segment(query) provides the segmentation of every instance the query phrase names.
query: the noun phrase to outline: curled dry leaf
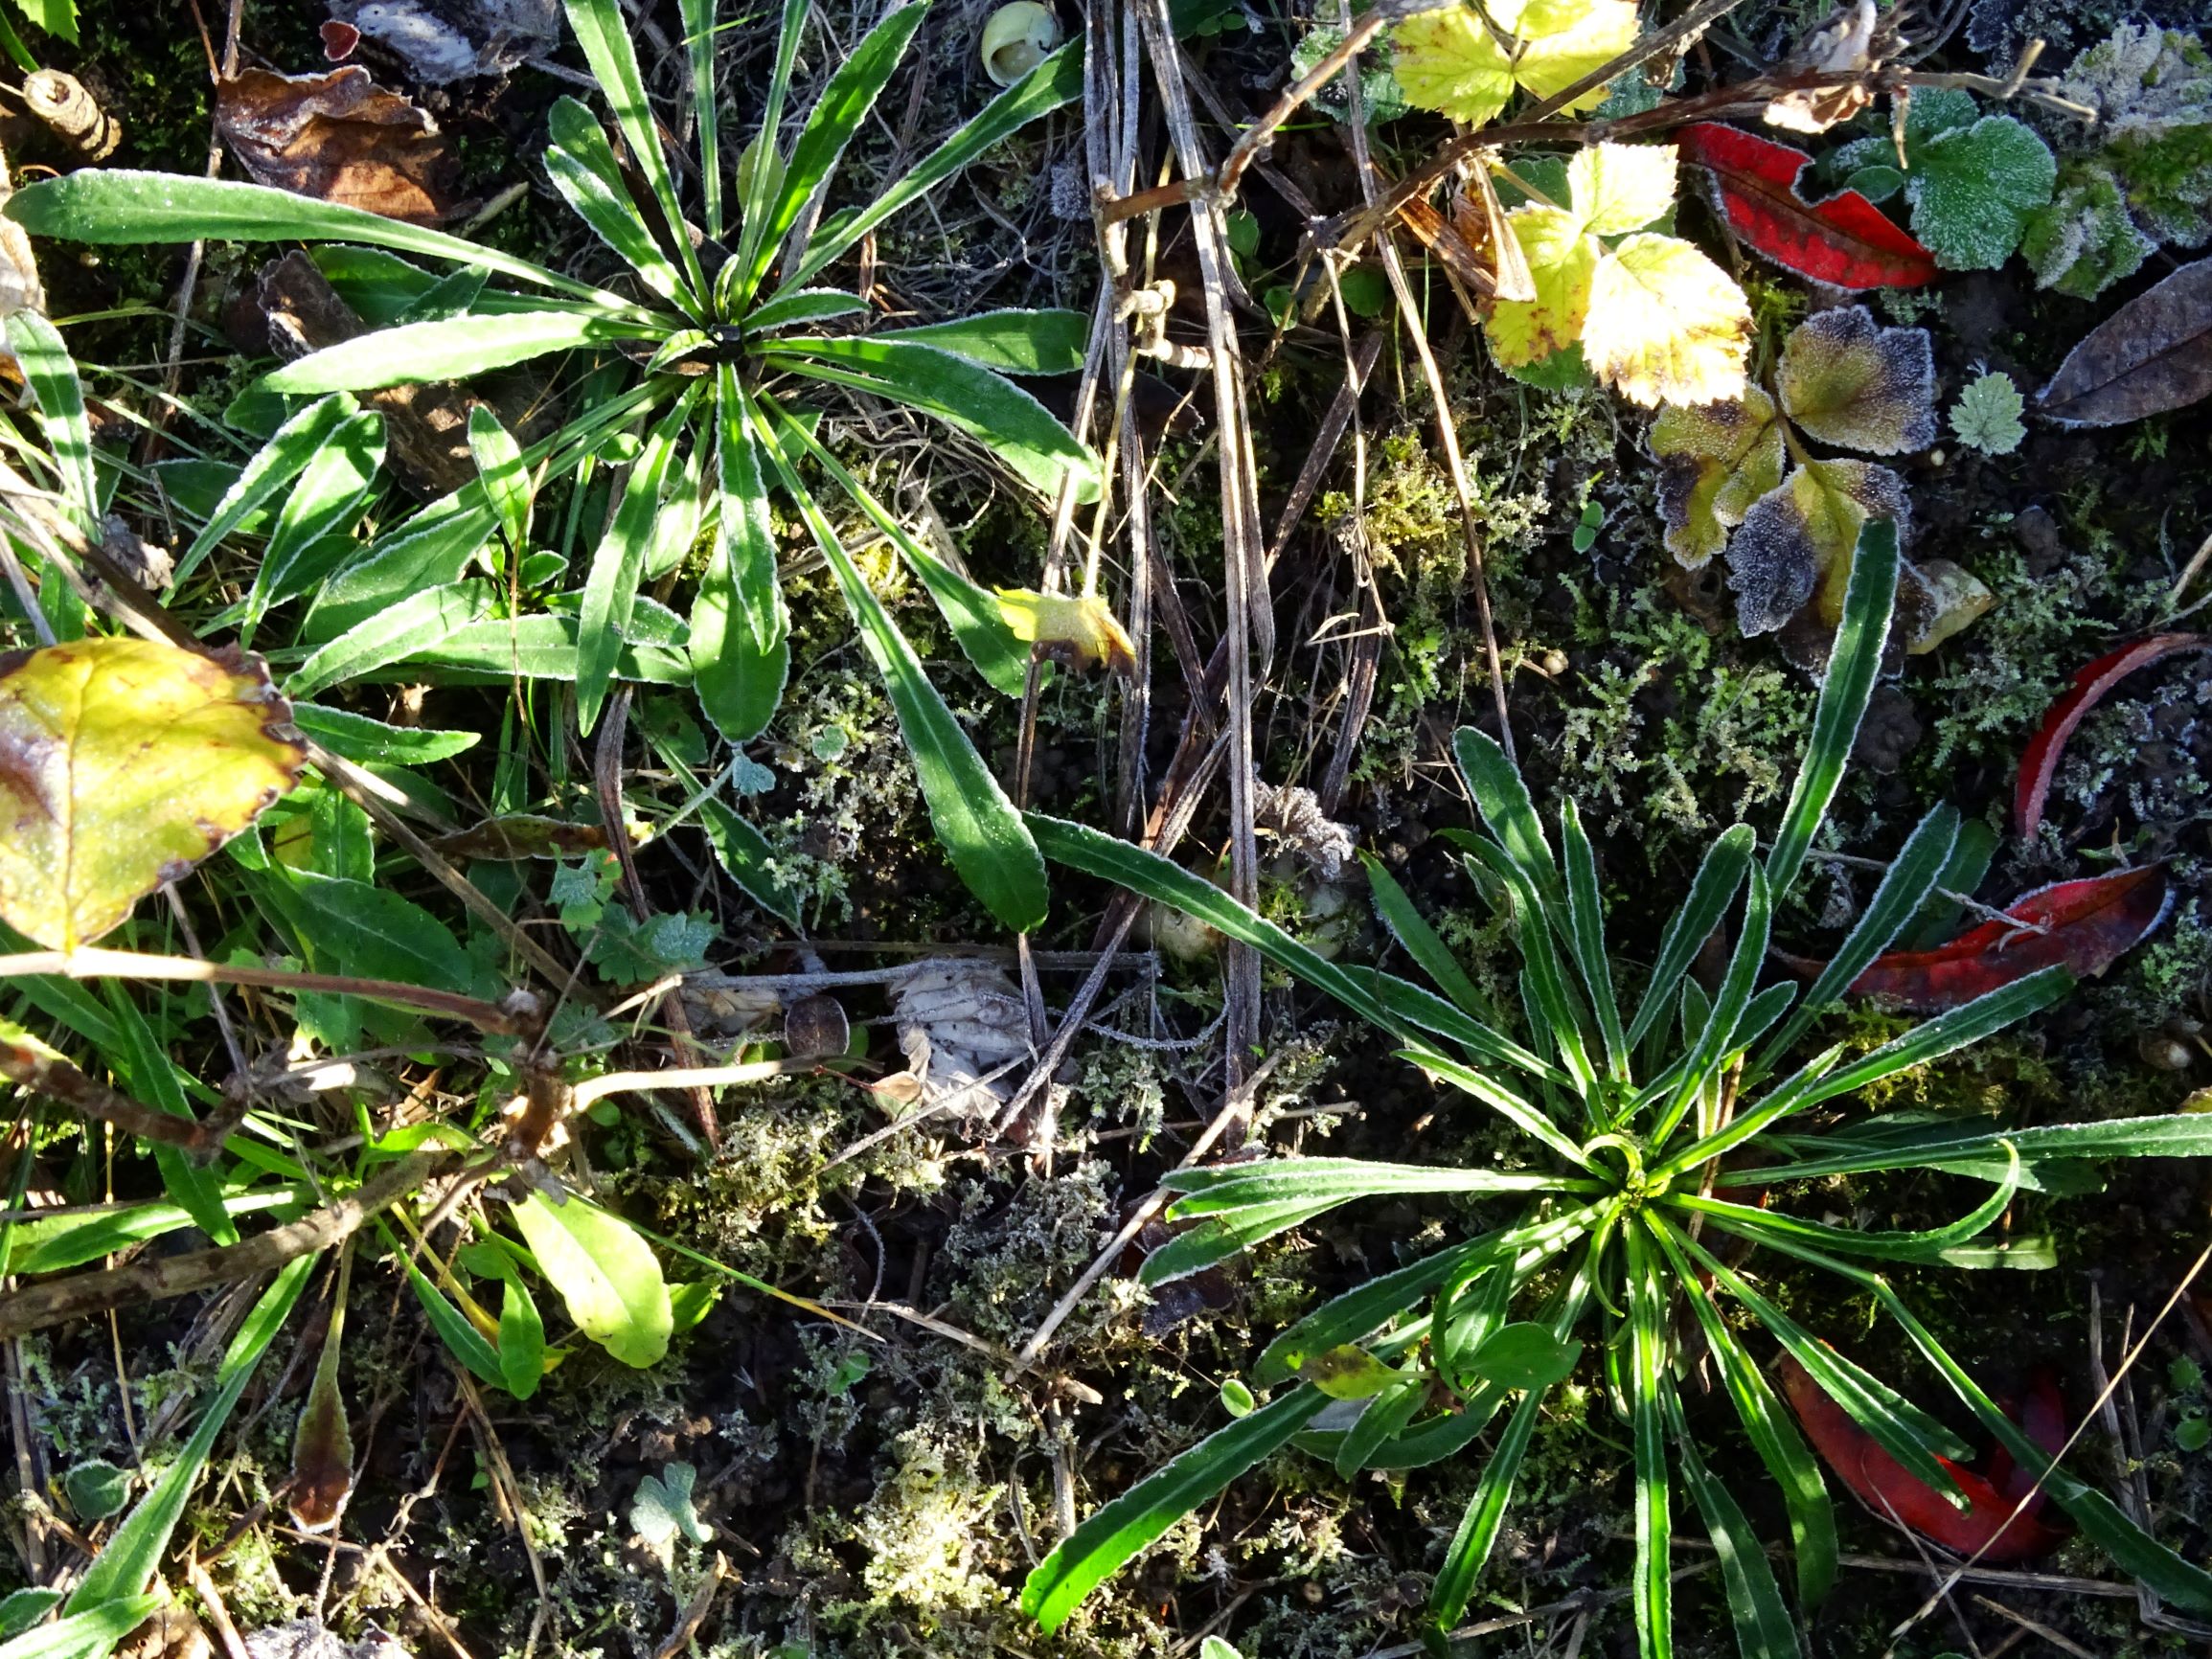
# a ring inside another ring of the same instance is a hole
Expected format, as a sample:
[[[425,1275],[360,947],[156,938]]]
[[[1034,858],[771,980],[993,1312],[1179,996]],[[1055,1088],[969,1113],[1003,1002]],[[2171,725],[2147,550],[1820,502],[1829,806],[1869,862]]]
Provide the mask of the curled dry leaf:
[[[912,1077],[919,1080],[922,1103],[932,1106],[956,1095],[970,1112],[985,1112],[1011,1096],[1020,1079],[1014,1072],[988,1084],[981,1080],[1031,1052],[1028,1023],[1018,990],[1000,966],[980,959],[946,957],[918,962],[901,979],[893,1001],[898,1037]]]
[[[2093,661],[2075,673],[2065,693],[2049,707],[2039,732],[2023,753],[2016,787],[2015,810],[2018,831],[2024,840],[2033,838],[2041,823],[2048,791],[2066,742],[2090,710],[2122,680],[2137,670],[2177,653],[2212,649],[2212,636],[2178,632],[2162,634],[2130,644]]]
[[[1988,920],[1936,950],[1891,953],[1879,958],[1849,989],[1854,996],[1880,996],[1914,1012],[1934,1012],[1954,1008],[2046,966],[2064,966],[2079,977],[2098,976],[2161,923],[2172,906],[2173,897],[2164,865],[2152,865],[2106,875],[2053,884],[2025,895],[2005,910],[2006,920]]]
[[[2038,413],[2066,425],[2108,426],[2131,422],[2191,404],[2212,395],[2212,257],[2185,265],[2127,304],[2089,333],[2074,349],[2037,398]]]
[[[2046,1555],[2066,1535],[2037,1518],[2044,1501],[2009,1459],[1994,1454],[1981,1474],[1938,1456],[1936,1460],[1970,1502],[1964,1511],[1904,1468],[1839,1406],[1797,1360],[1786,1354],[1778,1366],[1785,1393],[1809,1440],[1852,1492],[1877,1515],[1900,1523],[1955,1552],[1987,1562],[2018,1561]],[[2054,1387],[2041,1377],[2029,1407],[2021,1413],[2022,1425],[2044,1451],[2055,1453],[2064,1442],[2064,1423]]]
[[[1738,236],[1756,251],[1787,268],[1836,286],[1857,290],[1881,286],[1917,287],[1934,280],[1937,270],[1934,256],[1855,190],[1811,203],[1798,193],[1797,180],[1813,158],[1793,147],[1719,124],[1703,123],[1685,126],[1676,136],[1682,157],[1710,170],[1725,216]]]
[[[160,884],[178,879],[295,785],[306,753],[261,658],[231,651],[213,658],[135,638],[88,639],[0,658],[0,918],[43,945],[67,951],[96,940],[125,920],[138,898]]]
[[[459,163],[449,142],[426,113],[398,94],[376,87],[364,69],[350,64],[319,75],[290,76],[251,68],[217,84],[216,126],[256,182],[422,225],[438,225],[455,216]]]
[[[1118,674],[1133,674],[1136,665],[1133,646],[1106,601],[1094,595],[1045,594],[1026,589],[997,589],[999,609],[1015,639],[1035,645],[1043,658],[1078,669],[1102,664]]]

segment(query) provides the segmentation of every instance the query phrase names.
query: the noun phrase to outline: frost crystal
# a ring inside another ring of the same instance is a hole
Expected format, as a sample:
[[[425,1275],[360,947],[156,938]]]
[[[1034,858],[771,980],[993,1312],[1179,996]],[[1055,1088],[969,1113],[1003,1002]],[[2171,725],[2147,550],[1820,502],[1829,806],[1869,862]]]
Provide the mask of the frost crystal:
[[[1951,428],[1963,443],[1986,455],[2002,455],[2015,451],[2026,434],[2019,418],[2025,405],[2022,396],[2008,375],[1987,372],[1965,387],[1949,416]]]

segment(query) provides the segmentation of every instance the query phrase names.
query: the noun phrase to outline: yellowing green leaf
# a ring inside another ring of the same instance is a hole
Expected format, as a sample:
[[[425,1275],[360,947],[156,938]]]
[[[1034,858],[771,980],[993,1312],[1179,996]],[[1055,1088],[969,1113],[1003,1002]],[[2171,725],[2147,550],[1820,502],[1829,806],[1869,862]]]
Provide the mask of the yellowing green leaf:
[[[1032,589],[996,589],[997,602],[1008,625],[1017,640],[1037,645],[1045,658],[1080,669],[1102,663],[1115,672],[1133,673],[1136,665],[1133,646],[1107,604],[1098,597],[1040,593]]]
[[[1407,101],[1476,125],[1489,122],[1503,109],[1516,85],[1542,99],[1556,93],[1624,52],[1634,40],[1637,19],[1632,0],[1492,0],[1486,10],[1496,34],[1471,7],[1459,6],[1418,14],[1394,30],[1394,72]],[[1593,108],[1606,95],[1602,86],[1570,102],[1569,109]]]
[[[181,876],[294,785],[306,755],[260,658],[230,652],[219,660],[139,639],[89,639],[0,657],[0,917],[41,944],[68,951],[97,939],[123,921],[145,892]]]
[[[673,1325],[672,1298],[658,1262],[645,1239],[622,1219],[573,1196],[557,1206],[534,1192],[513,1206],[514,1218],[541,1271],[558,1291],[576,1325],[618,1360],[640,1369],[655,1364],[665,1355]]]
[[[1986,584],[1953,560],[1937,558],[1921,561],[1914,569],[1927,590],[1925,607],[1912,619],[1918,625],[1905,647],[1908,655],[1927,654],[1965,628],[1994,605],[1995,596]]]
[[[1695,404],[1742,396],[1751,319],[1744,295],[1730,278],[1692,244],[1676,238],[1648,233],[1629,237],[1600,262],[1592,278],[1588,314],[1581,340],[1590,370],[1634,402],[1649,406],[1663,402]]]
[[[1740,524],[1753,502],[1781,483],[1785,447],[1770,397],[1748,385],[1741,398],[1692,406],[1668,406],[1653,420],[1648,443],[1660,464],[1658,500],[1665,526],[1665,544],[1684,567],[1702,567],[1726,544],[1728,531]]]
[[[1346,1344],[1305,1358],[1296,1367],[1297,1375],[1334,1399],[1365,1398],[1377,1395],[1401,1375],[1359,1346]]]
[[[1582,337],[1589,305],[1591,281],[1599,260],[1602,245],[1582,231],[1577,216],[1570,210],[1532,206],[1514,210],[1507,221],[1521,246],[1537,293],[1533,302],[1499,301],[1485,321],[1485,332],[1497,363],[1514,370],[1543,360],[1577,343]]]
[[[1583,148],[1567,164],[1573,207],[1585,230],[1602,237],[1621,236],[1640,229],[1664,216],[1674,203],[1676,185],[1676,153],[1673,146],[1639,146],[1606,143]]]
[[[1801,431],[1821,442],[1878,455],[1892,455],[1927,448],[1936,437],[1932,350],[1928,332],[1917,328],[1880,328],[1865,307],[1854,306],[1822,312],[1794,329],[1784,347],[1776,373],[1776,388],[1786,414]]]

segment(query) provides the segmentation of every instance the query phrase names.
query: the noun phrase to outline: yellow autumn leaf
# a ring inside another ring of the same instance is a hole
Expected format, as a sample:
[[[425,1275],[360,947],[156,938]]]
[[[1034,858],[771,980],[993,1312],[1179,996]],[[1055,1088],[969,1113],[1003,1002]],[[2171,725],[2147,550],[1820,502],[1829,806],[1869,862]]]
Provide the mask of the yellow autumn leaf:
[[[1591,280],[1600,257],[1600,244],[1582,231],[1578,216],[1572,210],[1532,206],[1515,210],[1506,219],[1522,250],[1537,295],[1533,301],[1498,301],[1485,319],[1485,331],[1497,363],[1510,369],[1529,366],[1576,344],[1583,336],[1590,297]]]
[[[1584,148],[1570,159],[1567,170],[1573,209],[1585,231],[1600,237],[1621,236],[1640,229],[1664,216],[1675,201],[1676,186],[1676,151],[1673,146],[1643,146],[1605,143]]]
[[[1591,281],[1589,307],[1581,341],[1590,370],[1631,400],[1649,407],[1662,402],[1695,404],[1741,397],[1745,387],[1745,362],[1752,318],[1743,293],[1722,269],[1692,244],[1673,237],[1648,233],[1628,237],[1600,261]]]
[[[1627,50],[1636,35],[1636,14],[1632,0],[1493,0],[1486,10],[1496,33],[1470,7],[1462,5],[1416,14],[1393,31],[1393,71],[1407,101],[1477,126],[1495,118],[1510,100],[1516,84],[1539,98],[1553,95]],[[1602,86],[1574,101],[1567,108],[1585,109],[1604,101]]]
[[[123,921],[142,895],[187,873],[295,784],[306,755],[261,659],[233,652],[218,661],[170,646],[134,639],[87,639],[0,658],[0,916],[42,945],[68,951],[97,939]]]
[[[1096,596],[1046,594],[1025,589],[998,589],[996,595],[1002,614],[1016,640],[1037,645],[1044,657],[1079,669],[1102,663],[1115,672],[1129,673],[1136,668],[1133,646],[1106,602]]]
[[[1648,443],[1659,466],[1658,494],[1667,548],[1685,568],[1699,569],[1725,546],[1728,532],[1743,521],[1752,503],[1781,483],[1785,448],[1772,399],[1757,387],[1747,386],[1741,398],[1693,406],[1673,405],[1663,408],[1653,423]]]

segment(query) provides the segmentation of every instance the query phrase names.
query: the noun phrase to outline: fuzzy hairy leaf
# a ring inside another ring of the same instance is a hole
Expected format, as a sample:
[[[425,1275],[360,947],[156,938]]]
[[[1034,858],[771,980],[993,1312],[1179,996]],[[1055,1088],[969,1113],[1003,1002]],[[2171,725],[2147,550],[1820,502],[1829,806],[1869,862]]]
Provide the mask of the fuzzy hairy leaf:
[[[1633,402],[1649,407],[1662,402],[1696,404],[1742,396],[1752,319],[1746,300],[1735,283],[1700,250],[1677,238],[1644,232],[1623,240],[1594,271],[1582,343],[1589,369]]]
[[[1686,569],[1701,568],[1725,547],[1729,532],[1741,523],[1753,503],[1782,483],[1785,448],[1772,399],[1756,386],[1746,386],[1742,398],[1692,406],[1673,405],[1662,410],[1653,422],[1648,443],[1659,465],[1658,497],[1668,549]]]
[[[1909,500],[1902,479],[1891,469],[1871,463],[1847,460],[1810,461],[1794,469],[1781,486],[1754,503],[1728,544],[1729,587],[1736,593],[1740,625],[1747,636],[1781,629],[1812,604],[1832,628],[1837,618],[1859,531],[1870,518],[1886,517],[1898,523],[1901,543],[1908,534]]]
[[[1785,344],[1776,372],[1776,388],[1787,416],[1801,431],[1822,443],[1884,456],[1921,450],[1935,441],[1933,352],[1929,333],[1915,328],[1880,328],[1866,307],[1856,306],[1820,312],[1795,329]]]
[[[2030,215],[2050,202],[2056,181],[2056,161],[2048,146],[2028,127],[2011,116],[1988,115],[1972,125],[1940,133],[1926,146],[1906,182],[1913,232],[1946,269],[1995,269],[2019,246]]]
[[[2012,453],[2025,438],[2025,428],[2020,419],[2025,407],[2023,396],[2008,375],[1997,372],[1983,373],[1963,389],[1949,417],[1950,426],[1960,442],[1985,455],[1995,456]]]

